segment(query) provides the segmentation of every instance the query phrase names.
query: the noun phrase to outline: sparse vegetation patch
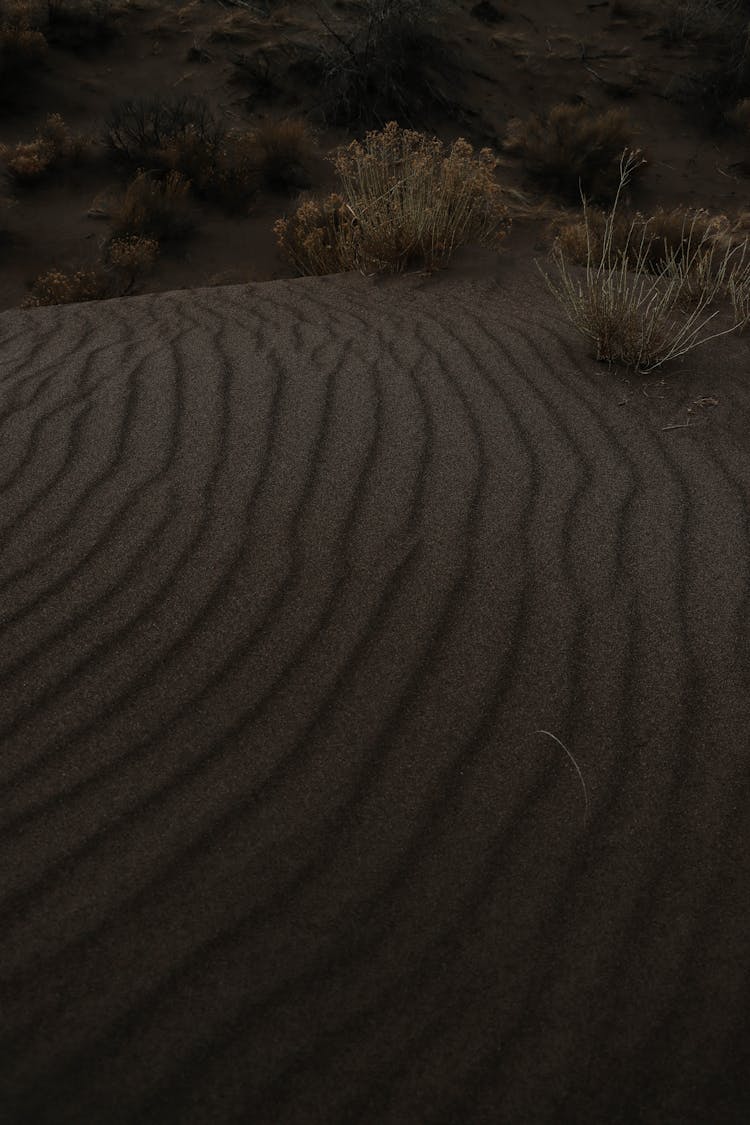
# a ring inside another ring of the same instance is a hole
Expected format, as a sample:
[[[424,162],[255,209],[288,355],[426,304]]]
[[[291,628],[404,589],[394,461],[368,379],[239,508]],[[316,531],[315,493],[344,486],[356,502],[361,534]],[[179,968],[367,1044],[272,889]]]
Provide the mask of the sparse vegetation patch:
[[[615,234],[622,235],[617,215],[620,196],[637,167],[638,155],[625,153],[620,163],[620,183],[610,213],[593,221],[584,201],[584,225],[588,250],[583,277],[575,272],[566,241],[557,240],[551,252],[557,278],[544,274],[547,285],[576,329],[593,343],[597,359],[626,366],[639,371],[649,371],[722,334],[744,327],[750,305],[750,259],[747,240],[739,244],[724,243],[683,224],[682,235],[670,250],[665,240],[663,259],[654,257],[655,240],[649,233],[649,220],[632,220],[624,246],[617,246]],[[715,319],[728,310],[721,303],[731,306],[729,327],[716,327]]]

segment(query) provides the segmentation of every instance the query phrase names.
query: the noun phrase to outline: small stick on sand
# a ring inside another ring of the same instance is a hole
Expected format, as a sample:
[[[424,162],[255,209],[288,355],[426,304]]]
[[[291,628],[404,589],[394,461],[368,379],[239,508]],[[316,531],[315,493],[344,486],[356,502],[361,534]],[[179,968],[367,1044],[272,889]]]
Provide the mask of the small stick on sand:
[[[578,776],[583,791],[584,799],[584,825],[586,824],[588,816],[589,804],[586,784],[581,771],[573,755],[558,737],[552,733],[546,730],[537,730],[535,733],[547,735],[561,747],[571,762]]]

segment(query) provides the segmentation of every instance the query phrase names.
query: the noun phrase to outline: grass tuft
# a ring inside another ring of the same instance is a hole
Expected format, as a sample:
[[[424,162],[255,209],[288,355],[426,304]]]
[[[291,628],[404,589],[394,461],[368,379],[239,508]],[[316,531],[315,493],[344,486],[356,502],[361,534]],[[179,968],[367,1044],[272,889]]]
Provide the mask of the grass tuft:
[[[648,220],[636,219],[630,223],[625,243],[616,244],[621,232],[618,209],[621,194],[637,167],[638,153],[623,153],[620,163],[620,182],[610,213],[593,221],[584,197],[584,226],[587,238],[587,254],[584,279],[573,273],[566,241],[556,241],[551,256],[557,271],[557,281],[542,271],[548,286],[575,328],[594,344],[596,359],[648,372],[712,339],[746,325],[750,308],[750,259],[747,240],[739,244],[723,243],[696,223],[682,225],[680,238],[665,246],[661,260],[653,252],[655,240],[650,235]],[[730,327],[714,330],[711,322],[721,313],[720,299],[729,297],[733,315]]]

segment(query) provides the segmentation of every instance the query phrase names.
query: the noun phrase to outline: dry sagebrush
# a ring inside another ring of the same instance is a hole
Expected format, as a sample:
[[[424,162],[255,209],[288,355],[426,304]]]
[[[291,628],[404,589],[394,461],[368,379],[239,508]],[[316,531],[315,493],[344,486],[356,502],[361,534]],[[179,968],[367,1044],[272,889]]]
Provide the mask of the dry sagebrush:
[[[18,84],[26,81],[33,70],[47,57],[48,45],[45,36],[34,24],[34,14],[31,4],[10,0],[0,8],[0,93],[6,98],[18,93]]]
[[[60,114],[50,114],[33,141],[0,146],[0,157],[4,162],[9,176],[19,185],[30,185],[43,179],[66,163],[79,163],[90,150],[90,139],[72,135]]]
[[[318,45],[317,67],[320,71],[322,108],[326,121],[331,124],[363,123],[381,124],[394,114],[412,114],[427,100],[434,103],[441,95],[430,83],[425,64],[438,45],[432,31],[444,7],[443,0],[362,0],[357,6],[351,5],[345,23],[334,18],[332,4],[327,0],[316,0],[313,7],[327,35]]]
[[[255,163],[258,175],[263,184],[272,190],[282,191],[310,186],[310,168],[316,153],[316,146],[313,134],[305,121],[300,118],[285,118],[280,120],[269,119],[256,126],[251,135],[251,143],[255,150]]]
[[[582,191],[589,199],[609,203],[619,188],[619,158],[624,149],[634,147],[634,130],[629,115],[622,109],[613,109],[597,114],[584,105],[558,104],[551,109],[546,119],[536,114],[525,120],[514,119],[509,124],[504,148],[508,151],[522,154],[527,173],[541,185],[570,202],[577,202]],[[642,163],[634,169],[631,176],[641,173]]]
[[[556,281],[543,271],[546,283],[575,328],[594,344],[597,359],[647,372],[716,337],[745,325],[750,307],[750,259],[747,240],[736,245],[698,234],[685,225],[680,240],[659,259],[653,256],[648,221],[631,221],[624,245],[617,246],[615,236],[619,228],[618,206],[621,193],[638,162],[638,154],[624,154],[620,164],[620,184],[610,213],[605,217],[603,229],[593,222],[584,198],[584,220],[588,249],[583,279],[573,271],[565,242],[556,241],[551,255],[558,275]],[[712,322],[721,313],[721,298],[729,298],[733,315],[731,326],[717,329]]]
[[[657,272],[670,257],[686,253],[688,245],[699,245],[705,249],[730,237],[728,216],[709,213],[706,209],[680,206],[669,209],[659,208],[648,217],[639,212],[632,217],[617,209],[611,214],[586,204],[585,216],[565,220],[556,227],[556,240],[570,262],[585,266],[590,256],[600,258],[606,233],[614,253],[626,255],[633,266],[640,252],[646,269]]]
[[[22,307],[26,308],[100,300],[110,296],[110,279],[101,267],[69,271],[53,269],[39,276],[34,283],[31,292],[22,302]]]
[[[29,294],[22,303],[22,307],[34,307],[95,301],[126,295],[132,291],[137,279],[152,269],[159,252],[158,242],[139,236],[127,236],[111,240],[103,248],[102,260],[89,267],[69,270],[55,268],[47,271],[36,279]]]
[[[174,171],[161,178],[155,177],[146,171],[140,171],[128,186],[121,201],[113,211],[113,236],[133,235],[156,239],[157,241],[181,238],[188,234],[196,225],[196,214],[189,195],[190,183],[178,172]]]
[[[447,154],[441,141],[390,122],[382,131],[367,132],[364,143],[353,142],[332,157],[342,188],[323,204],[308,200],[291,220],[279,219],[274,228],[280,246],[300,273],[323,273],[359,269],[366,272],[384,270],[399,272],[414,262],[432,271],[448,263],[456,247],[469,241],[497,246],[507,233],[510,221],[502,190],[493,177],[498,161],[487,148],[475,156],[472,146],[462,138],[454,142]]]

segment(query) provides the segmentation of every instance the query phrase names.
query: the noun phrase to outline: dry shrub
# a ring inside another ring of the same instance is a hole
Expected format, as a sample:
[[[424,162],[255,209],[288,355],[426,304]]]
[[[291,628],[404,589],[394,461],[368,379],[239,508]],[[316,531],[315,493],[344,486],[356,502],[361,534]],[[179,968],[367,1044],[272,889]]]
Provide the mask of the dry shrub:
[[[675,75],[668,88],[671,96],[689,105],[694,113],[698,112],[711,127],[723,127],[737,102],[750,94],[750,12],[746,0],[670,0],[662,6],[666,9],[662,32],[667,41],[695,40],[703,44],[695,66],[685,74]]]
[[[571,202],[577,202],[582,192],[589,199],[599,202],[609,202],[618,190],[620,153],[633,147],[634,130],[627,111],[615,108],[599,113],[592,112],[587,106],[560,104],[551,109],[546,120],[535,114],[528,119],[510,121],[505,150],[523,154],[528,174],[545,187]],[[639,164],[637,172],[644,166]]]
[[[193,190],[199,195],[209,194],[211,184],[215,176],[218,157],[218,148],[211,146],[207,146],[198,129],[193,124],[188,124],[183,132],[167,141],[158,149],[151,152],[152,162],[158,167],[178,172],[191,182]]]
[[[249,130],[231,130],[218,152],[208,180],[203,187],[205,196],[231,212],[245,214],[260,188],[261,178],[258,163],[258,152],[253,132]]]
[[[586,217],[567,218],[561,223],[553,224],[554,242],[564,254],[567,260],[577,265],[585,265],[590,256],[599,257],[603,247],[608,217],[605,211],[589,206],[586,212]],[[612,236],[613,244],[619,248],[626,244],[629,230],[629,225],[624,215],[617,211]]]
[[[157,178],[144,171],[140,171],[126,188],[123,199],[113,212],[113,233],[115,237],[122,235],[139,235],[159,241],[180,238],[188,234],[196,226],[196,215],[189,196],[190,183],[178,172],[170,172],[162,178]]]
[[[557,282],[544,273],[547,285],[576,329],[593,342],[597,359],[647,372],[714,338],[743,326],[750,311],[750,258],[747,241],[739,245],[723,244],[714,236],[707,245],[700,237],[681,239],[658,265],[651,254],[648,220],[632,220],[626,245],[618,249],[614,243],[620,195],[637,165],[638,155],[625,153],[620,161],[620,182],[611,211],[606,217],[600,251],[595,252],[596,229],[584,200],[584,223],[590,238],[584,278],[573,274],[564,242],[556,241],[551,254],[558,276]],[[720,300],[729,296],[733,314],[731,327],[715,330],[708,326],[721,311]]]
[[[21,2],[5,4],[0,15],[0,90],[6,95],[12,95],[15,91],[12,85],[28,79],[29,73],[46,58],[48,47],[47,41],[43,33],[33,26],[33,14],[30,4]]]
[[[252,136],[255,148],[258,173],[263,183],[272,190],[288,190],[294,188],[308,187],[310,183],[309,169],[316,152],[315,141],[306,122],[298,118],[287,118],[282,120],[268,120],[255,127]]]
[[[52,171],[58,169],[65,163],[78,163],[86,156],[90,146],[88,139],[72,135],[60,114],[50,114],[45,123],[38,131],[34,141],[13,145],[0,145],[0,157],[4,160],[8,173],[17,184],[30,185],[43,179]]]
[[[661,0],[659,13],[662,20],[662,34],[669,42],[679,42],[685,39],[722,39],[733,38],[746,13],[743,0]]]
[[[126,287],[124,293],[129,292],[138,278],[150,272],[153,268],[159,253],[159,244],[157,240],[139,235],[131,235],[111,239],[106,248],[106,258],[108,265],[121,274],[126,280]]]
[[[322,107],[326,121],[332,124],[362,123],[380,124],[394,114],[412,114],[424,105],[441,99],[440,91],[431,83],[426,68],[430,56],[438,54],[438,43],[432,31],[443,7],[442,0],[364,0],[357,7],[350,10],[345,23],[334,20],[330,4],[316,3],[315,11],[328,36],[318,44],[319,53],[316,65],[320,71]]]
[[[324,201],[306,200],[299,206],[291,219],[278,219],[273,228],[280,248],[301,275],[319,275],[350,271],[358,267],[359,261],[356,229],[346,203],[342,196],[334,192]]]
[[[612,217],[599,208],[587,207],[585,216],[566,221],[556,229],[556,239],[568,261],[584,266],[590,257],[600,258],[606,234],[615,253],[628,255],[632,264],[640,254],[646,269],[656,272],[673,256],[686,253],[689,246],[700,246],[706,249],[726,236],[729,223],[727,216],[712,214],[706,210],[680,206],[670,209],[660,208],[648,217],[640,213],[630,216],[617,210]]]
[[[100,267],[70,272],[54,269],[38,277],[34,283],[31,292],[22,303],[22,307],[34,307],[74,303],[104,299],[110,295],[109,279]]]
[[[368,132],[364,144],[354,141],[332,158],[342,186],[341,193],[333,196],[322,206],[308,201],[292,221],[279,220],[274,228],[280,246],[302,273],[329,272],[332,261],[341,270],[353,269],[398,271],[417,261],[431,271],[448,263],[456,247],[470,241],[498,246],[511,224],[501,189],[493,177],[498,160],[485,148],[475,158],[472,146],[460,137],[447,154],[441,141],[390,123],[380,132]]]
[[[225,137],[225,127],[218,121],[206,100],[199,96],[167,97],[158,96],[122,99],[112,104],[104,125],[104,140],[111,155],[119,162],[132,168],[149,166],[170,167],[189,177],[201,174],[213,161]]]

